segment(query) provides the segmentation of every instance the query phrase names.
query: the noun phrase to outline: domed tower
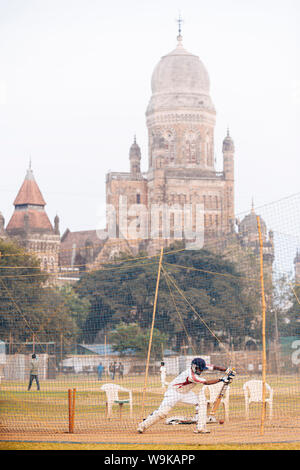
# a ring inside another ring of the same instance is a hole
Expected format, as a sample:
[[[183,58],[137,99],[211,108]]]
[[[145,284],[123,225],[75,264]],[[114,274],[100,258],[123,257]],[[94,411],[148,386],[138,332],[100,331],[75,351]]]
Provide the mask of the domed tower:
[[[151,95],[146,112],[146,122],[148,130],[148,203],[151,207],[158,204],[165,204],[174,211],[179,207],[185,210],[189,204],[191,234],[204,232],[204,242],[230,232],[234,215],[233,142],[229,135],[223,144],[224,160],[224,172],[216,172],[215,165],[214,135],[216,112],[210,93],[210,80],[205,66],[198,56],[191,53],[184,48],[181,33],[177,36],[177,45],[175,49],[162,57],[154,69],[151,81]],[[183,215],[183,222],[174,224],[171,220],[164,225],[176,228],[177,239],[180,239],[180,231],[182,225],[182,239],[188,240],[185,234],[186,222]],[[202,220],[198,225],[197,220]]]
[[[223,143],[224,171],[216,171],[215,166],[214,133],[216,118],[216,111],[210,95],[210,81],[206,68],[197,55],[191,53],[184,48],[180,28],[175,49],[162,57],[154,69],[151,79],[151,94],[146,111],[146,123],[148,131],[148,171],[141,173],[141,153],[135,139],[129,150],[130,172],[111,172],[106,175],[106,203],[113,216],[107,220],[113,220],[116,231],[109,238],[126,239],[129,246],[138,246],[133,237],[142,237],[140,230],[134,230],[135,222],[138,229],[145,225],[147,237],[143,238],[145,249],[149,254],[154,254],[163,246],[167,246],[179,240],[191,245],[195,239],[199,240],[198,248],[207,242],[230,232],[234,218],[234,181],[233,172],[234,146],[229,134]],[[134,212],[143,213],[134,219]]]
[[[253,200],[252,205],[250,213],[246,215],[243,219],[239,224],[238,229],[239,235],[243,238],[244,242],[248,244],[255,242],[259,240],[258,226],[257,221],[257,214],[255,213]],[[260,216],[260,221],[261,233],[263,242],[265,242],[267,238],[267,227],[265,222]]]
[[[252,249],[255,253],[259,253],[260,248],[259,245],[259,235],[257,219],[257,215],[255,212],[254,205],[252,201],[252,207],[250,213],[244,217],[242,221],[238,223],[238,235],[242,246]],[[264,261],[268,263],[271,266],[273,262],[274,258],[273,232],[267,230],[267,226],[264,220],[260,216],[260,224],[261,234],[263,246],[263,253]]]
[[[177,47],[167,55],[163,56],[155,68],[152,77],[151,83],[152,95],[146,111],[146,120],[148,129],[149,147],[149,171],[156,166],[154,151],[157,140],[162,138],[165,144],[164,161],[158,164],[167,167],[192,167],[214,170],[214,129],[216,112],[209,93],[210,85],[209,77],[206,69],[199,57],[189,52],[183,47],[181,34],[179,34]]]

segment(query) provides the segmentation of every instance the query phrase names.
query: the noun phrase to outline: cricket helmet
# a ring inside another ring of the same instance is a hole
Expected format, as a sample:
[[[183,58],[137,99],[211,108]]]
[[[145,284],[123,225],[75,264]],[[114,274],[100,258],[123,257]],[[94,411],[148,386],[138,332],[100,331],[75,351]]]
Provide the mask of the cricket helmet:
[[[192,371],[196,374],[200,375],[203,370],[207,370],[206,363],[204,359],[200,358],[197,357],[192,360],[191,367]]]

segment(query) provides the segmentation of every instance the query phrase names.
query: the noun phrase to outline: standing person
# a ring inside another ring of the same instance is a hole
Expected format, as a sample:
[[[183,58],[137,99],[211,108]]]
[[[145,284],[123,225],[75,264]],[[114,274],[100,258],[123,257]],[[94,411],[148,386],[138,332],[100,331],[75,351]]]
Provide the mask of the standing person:
[[[161,384],[164,389],[168,384],[166,381],[166,369],[165,364],[162,360],[160,368],[160,372]]]
[[[36,356],[36,354],[32,354],[32,359],[30,365],[30,377],[29,379],[28,392],[31,388],[31,386],[33,382],[33,380],[35,380],[37,385],[37,389],[39,392],[40,388],[38,376],[38,359]]]
[[[116,362],[114,362],[110,364],[109,369],[112,381],[113,379],[114,381],[116,370]]]
[[[98,380],[101,380],[104,369],[104,368],[101,362],[100,362],[97,369],[98,373]]]
[[[170,383],[160,406],[144,420],[138,426],[138,432],[143,433],[149,427],[161,419],[166,417],[169,411],[179,402],[195,405],[196,411],[197,423],[195,433],[201,433],[205,434],[211,432],[206,428],[207,416],[207,402],[203,392],[197,396],[192,390],[197,384],[212,385],[221,381],[225,383],[230,383],[235,374],[231,369],[210,365],[206,365],[204,359],[198,357],[193,359],[190,366],[182,372]],[[222,378],[207,380],[200,376],[204,370],[213,370],[225,372],[225,374]]]
[[[115,377],[117,366],[116,362],[114,360],[112,368],[112,380],[116,379],[115,378]]]
[[[123,379],[124,370],[124,366],[120,361],[118,366],[119,378],[122,379]]]

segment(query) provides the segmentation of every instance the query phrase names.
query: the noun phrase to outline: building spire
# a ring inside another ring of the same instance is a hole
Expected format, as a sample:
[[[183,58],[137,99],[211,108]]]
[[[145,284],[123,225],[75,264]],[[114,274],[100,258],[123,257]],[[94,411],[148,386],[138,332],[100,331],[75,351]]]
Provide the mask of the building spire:
[[[182,36],[181,34],[182,30],[181,29],[183,21],[183,18],[182,20],[181,15],[179,11],[179,15],[177,20],[176,21],[178,24],[178,34],[177,39],[179,44],[181,44],[182,40]]]
[[[32,168],[32,163],[31,154],[29,157],[29,164],[26,175],[26,179],[31,180],[35,179],[34,178]]]

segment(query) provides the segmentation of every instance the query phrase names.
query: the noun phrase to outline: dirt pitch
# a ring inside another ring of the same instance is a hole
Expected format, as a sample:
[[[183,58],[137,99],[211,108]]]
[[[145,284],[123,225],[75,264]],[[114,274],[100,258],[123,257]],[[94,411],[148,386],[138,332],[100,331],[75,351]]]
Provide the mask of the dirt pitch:
[[[101,425],[81,428],[80,424],[76,425],[73,433],[57,431],[46,431],[37,425],[35,430],[28,431],[22,430],[16,431],[2,428],[0,432],[0,441],[34,442],[78,443],[116,445],[134,445],[144,447],[153,445],[166,446],[184,446],[244,444],[300,443],[300,427],[293,425],[288,418],[281,418],[265,424],[262,435],[259,421],[254,420],[247,422],[231,422],[223,424],[212,424],[208,425],[211,434],[203,435],[194,434],[195,425],[167,425],[162,422],[151,427],[143,434],[137,433],[133,423],[124,422],[123,430],[110,420],[103,420]]]

